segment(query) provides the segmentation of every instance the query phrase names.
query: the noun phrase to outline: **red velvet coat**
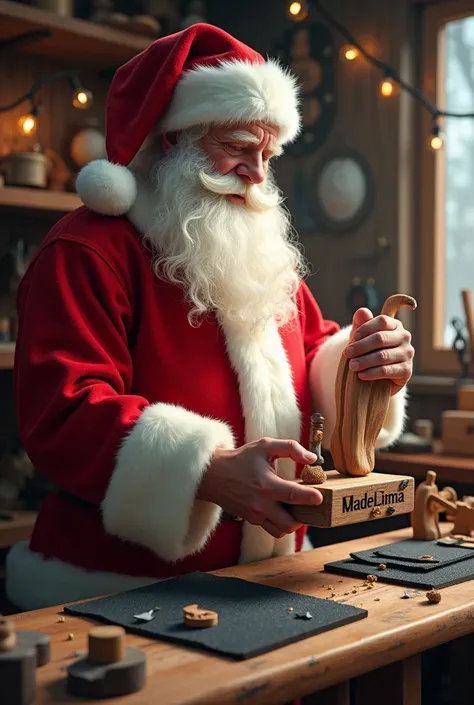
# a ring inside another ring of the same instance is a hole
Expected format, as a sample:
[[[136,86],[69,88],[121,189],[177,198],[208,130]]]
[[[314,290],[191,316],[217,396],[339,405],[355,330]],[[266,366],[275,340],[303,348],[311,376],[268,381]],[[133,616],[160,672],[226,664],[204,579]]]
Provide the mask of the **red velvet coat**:
[[[94,575],[157,579],[194,570],[210,570],[301,549],[303,532],[276,541],[262,529],[221,517],[220,507],[195,499],[196,488],[216,445],[230,448],[262,436],[296,438],[307,445],[309,416],[316,408],[326,414],[328,434],[334,419],[334,378],[339,357],[349,334],[324,317],[304,282],[298,293],[299,313],[298,324],[252,337],[210,318],[198,328],[190,327],[180,288],[159,280],[151,271],[149,251],[143,246],[139,233],[126,218],[106,218],[82,208],[61,220],[53,229],[32,262],[20,286],[18,300],[19,326],[15,365],[16,400],[21,441],[36,468],[59,488],[44,501],[30,545],[15,547],[6,566],[9,598],[26,608],[89,596],[109,589],[109,582],[94,582]],[[295,468],[291,461],[280,461],[278,471],[284,478],[295,478]],[[401,405],[388,421],[396,438],[400,431]]]

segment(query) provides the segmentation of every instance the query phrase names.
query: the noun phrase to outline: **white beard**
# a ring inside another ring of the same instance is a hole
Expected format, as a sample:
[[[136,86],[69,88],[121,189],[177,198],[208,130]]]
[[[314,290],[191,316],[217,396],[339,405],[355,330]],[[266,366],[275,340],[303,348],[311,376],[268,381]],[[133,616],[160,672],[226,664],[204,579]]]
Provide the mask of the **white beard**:
[[[283,326],[297,315],[296,294],[301,278],[307,272],[304,259],[293,239],[289,214],[280,203],[277,190],[270,177],[260,187],[252,187],[253,194],[246,205],[237,205],[228,201],[222,193],[236,193],[244,183],[237,177],[219,177],[207,157],[190,135],[183,135],[171,154],[160,159],[153,171],[156,199],[151,228],[145,236],[153,248],[155,274],[183,287],[190,306],[189,320],[194,326],[208,313],[217,312],[220,318],[245,327],[262,328],[270,320]]]

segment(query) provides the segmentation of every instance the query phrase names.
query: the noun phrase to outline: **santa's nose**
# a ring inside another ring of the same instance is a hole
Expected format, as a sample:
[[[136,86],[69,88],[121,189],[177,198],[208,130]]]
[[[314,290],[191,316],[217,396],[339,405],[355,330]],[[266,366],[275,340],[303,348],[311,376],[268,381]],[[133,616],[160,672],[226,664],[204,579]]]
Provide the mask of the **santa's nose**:
[[[261,159],[257,159],[250,162],[240,164],[236,169],[238,176],[243,179],[245,183],[258,184],[263,183],[266,177],[266,167]]]

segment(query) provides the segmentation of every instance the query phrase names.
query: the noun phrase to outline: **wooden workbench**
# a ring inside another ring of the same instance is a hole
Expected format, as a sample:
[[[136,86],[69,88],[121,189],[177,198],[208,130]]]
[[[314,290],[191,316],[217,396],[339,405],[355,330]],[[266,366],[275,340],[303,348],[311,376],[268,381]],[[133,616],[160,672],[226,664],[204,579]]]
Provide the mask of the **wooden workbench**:
[[[354,585],[363,585],[360,580],[322,573],[323,563],[347,557],[350,552],[408,538],[410,531],[400,530],[250,565],[221,570],[218,574],[238,577],[325,598],[332,592],[338,593],[334,599],[366,608],[370,612],[367,618],[246,661],[237,662],[133,635],[127,635],[128,644],[143,648],[147,656],[148,680],[146,687],[134,695],[109,701],[110,705],[192,705],[227,705],[241,703],[256,705],[281,705],[301,696],[319,692],[314,701],[322,705],[349,705],[349,679],[353,679],[357,705],[421,705],[420,665],[422,652],[438,645],[474,633],[474,581],[443,589],[440,604],[428,604],[424,596],[403,600],[403,588],[378,582],[374,589],[360,588],[356,595],[351,592]],[[45,631],[52,635],[52,662],[38,671],[38,694],[34,705],[63,705],[77,701],[67,695],[65,688],[65,667],[76,658],[74,651],[86,649],[87,633],[92,623],[81,618],[66,616],[64,622],[58,623],[61,607],[22,614],[15,617],[18,629]]]
[[[377,452],[375,466],[377,471],[392,474],[409,475],[420,481],[425,479],[427,470],[434,470],[437,474],[437,480],[443,483],[458,483],[464,485],[474,485],[474,452],[471,457],[463,456],[452,456],[442,454],[442,444],[438,441],[433,444],[433,453],[418,453],[410,454],[390,452]]]

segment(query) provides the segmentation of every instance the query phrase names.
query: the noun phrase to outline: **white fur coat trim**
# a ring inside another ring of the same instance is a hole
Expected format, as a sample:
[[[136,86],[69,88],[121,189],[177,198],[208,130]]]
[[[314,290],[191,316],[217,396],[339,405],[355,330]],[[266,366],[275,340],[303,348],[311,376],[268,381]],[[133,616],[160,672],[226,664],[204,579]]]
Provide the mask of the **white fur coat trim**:
[[[300,131],[301,119],[298,108],[298,88],[296,78],[276,61],[271,59],[263,63],[253,63],[246,61],[225,61],[216,66],[200,66],[184,73],[177,85],[169,108],[158,128],[162,133],[179,131],[196,125],[227,124],[242,122],[262,121],[275,125],[279,128],[278,142],[282,144],[294,140]]]
[[[335,384],[340,358],[349,341],[351,325],[343,328],[325,342],[313,359],[310,366],[310,384],[313,397],[313,406],[325,416],[324,431],[324,447],[329,447],[336,420]],[[394,443],[402,433],[406,422],[407,392],[405,387],[391,398],[386,420],[376,443],[376,448],[386,447]]]
[[[277,439],[299,439],[301,422],[289,363],[277,327],[271,324],[263,331],[253,334],[233,323],[221,321],[221,325],[224,332],[229,359],[238,379],[242,408],[245,420],[245,441],[249,442],[265,437],[271,437]],[[243,529],[243,538],[239,563],[247,563],[275,556],[293,553],[295,549],[295,535],[291,534],[277,540],[260,527],[245,523]],[[279,476],[288,480],[295,480],[296,464],[291,459],[279,459],[275,466]]]
[[[19,610],[34,610],[73,602],[134,589],[159,581],[155,578],[139,577],[96,571],[89,571],[54,558],[49,559],[38,553],[31,551],[26,540],[16,544],[9,552],[6,559],[6,583],[5,587],[8,598]]]
[[[119,450],[115,467],[102,504],[103,523],[106,531],[123,539],[146,547],[166,561],[176,561],[201,550],[220,520],[221,510],[215,504],[195,499],[196,492],[213,453],[218,446],[228,449],[235,447],[232,431],[225,423],[201,416],[178,406],[158,402],[144,410]]]

